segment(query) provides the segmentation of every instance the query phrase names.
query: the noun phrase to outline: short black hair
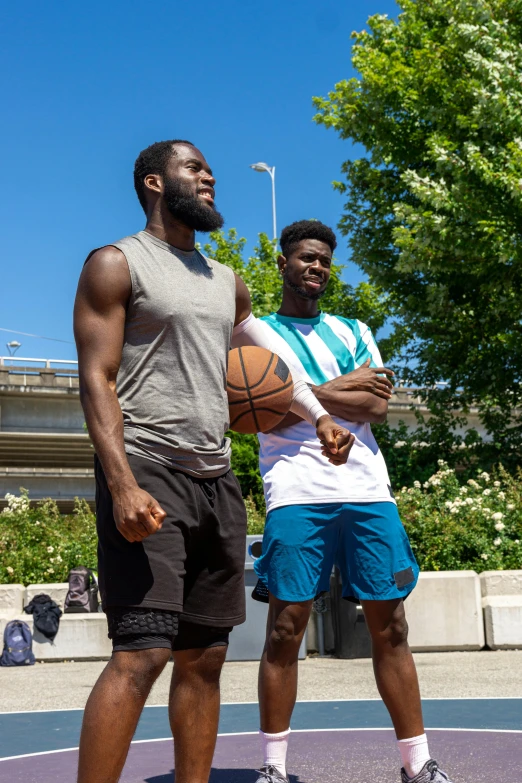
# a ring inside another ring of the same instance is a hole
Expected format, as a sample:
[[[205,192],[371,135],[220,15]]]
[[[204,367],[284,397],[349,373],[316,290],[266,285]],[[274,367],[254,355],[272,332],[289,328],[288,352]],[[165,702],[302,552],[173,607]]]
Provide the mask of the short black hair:
[[[283,229],[280,238],[280,246],[283,255],[287,258],[302,240],[313,239],[323,242],[328,245],[333,253],[337,245],[336,237],[332,229],[321,222],[316,220],[302,220],[293,223]]]
[[[175,153],[174,145],[183,144],[195,147],[193,143],[186,140],[176,139],[164,141],[154,143],[140,152],[134,166],[134,184],[137,195],[143,210],[147,213],[147,205],[145,191],[144,178],[150,174],[157,174],[164,176],[170,159]]]

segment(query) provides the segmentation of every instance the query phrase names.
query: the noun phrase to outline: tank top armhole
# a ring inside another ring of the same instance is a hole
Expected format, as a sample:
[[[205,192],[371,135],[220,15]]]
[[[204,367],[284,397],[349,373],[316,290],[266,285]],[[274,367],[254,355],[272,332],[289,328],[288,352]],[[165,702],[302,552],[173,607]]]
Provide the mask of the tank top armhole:
[[[121,252],[124,257],[128,267],[131,284],[131,295],[132,297],[136,289],[135,278],[134,273],[132,269],[128,259],[124,251],[116,244],[109,243],[108,245],[104,245],[94,249],[90,251],[84,262],[83,266],[85,266],[92,256],[97,252],[105,247],[113,247]]]
[[[234,302],[236,298],[236,277],[233,269],[226,265],[212,259],[213,263],[217,264],[226,271],[231,281],[231,287],[233,294]]]
[[[232,328],[236,318],[236,309],[237,305],[236,302],[237,298],[236,281],[236,276],[234,272],[230,267],[226,266],[227,271],[230,273],[229,275],[231,282],[231,290],[233,306],[233,321]]]

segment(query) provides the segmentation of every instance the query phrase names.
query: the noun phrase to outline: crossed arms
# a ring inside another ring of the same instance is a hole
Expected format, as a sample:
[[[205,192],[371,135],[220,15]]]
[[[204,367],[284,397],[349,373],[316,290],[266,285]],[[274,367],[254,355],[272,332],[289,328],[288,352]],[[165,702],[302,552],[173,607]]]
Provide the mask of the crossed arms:
[[[388,407],[388,401],[391,397],[392,389],[392,384],[388,377],[395,375],[392,371],[383,367],[371,367],[368,359],[363,365],[351,372],[311,388],[319,401],[329,414],[349,422],[368,423],[383,423],[386,419]],[[276,429],[298,423],[303,420],[294,413],[289,413]]]

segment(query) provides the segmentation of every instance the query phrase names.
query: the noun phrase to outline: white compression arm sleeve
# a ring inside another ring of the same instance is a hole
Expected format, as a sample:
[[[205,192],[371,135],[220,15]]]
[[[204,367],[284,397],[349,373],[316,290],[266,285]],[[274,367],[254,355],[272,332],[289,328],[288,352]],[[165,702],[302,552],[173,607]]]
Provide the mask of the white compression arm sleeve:
[[[291,364],[279,348],[275,348],[270,338],[269,329],[265,329],[257,318],[252,313],[233,329],[231,344],[232,348],[244,346],[256,346],[265,348],[280,356],[291,369]],[[293,398],[290,410],[315,426],[319,418],[324,415],[329,415],[309,388],[305,380],[292,369],[292,376],[294,384]]]

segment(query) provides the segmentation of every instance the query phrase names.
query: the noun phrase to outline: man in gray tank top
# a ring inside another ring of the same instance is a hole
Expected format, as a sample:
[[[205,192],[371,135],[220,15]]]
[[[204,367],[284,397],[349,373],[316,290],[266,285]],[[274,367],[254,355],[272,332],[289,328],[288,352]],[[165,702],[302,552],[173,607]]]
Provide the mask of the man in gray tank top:
[[[212,231],[222,226],[224,220],[214,207],[214,177],[203,155],[189,142],[176,140],[156,143],[139,154],[135,167],[135,188],[148,220],[145,230],[97,250],[88,256],[79,282],[74,320],[79,362],[81,401],[96,454],[97,518],[100,588],[114,653],[88,699],[82,728],[78,783],[115,783],[119,779],[134,731],[150,689],[172,654],[175,662],[169,709],[175,742],[176,783],[207,783],[216,739],[219,710],[219,678],[232,628],[245,620],[244,568],[246,516],[237,480],[230,468],[226,379],[229,346],[253,344],[271,348],[269,334],[252,315],[249,293],[242,281],[230,269],[202,255],[194,246],[194,231]],[[335,464],[346,462],[354,437],[330,418],[302,379],[295,378],[292,410],[316,426],[326,457]]]

